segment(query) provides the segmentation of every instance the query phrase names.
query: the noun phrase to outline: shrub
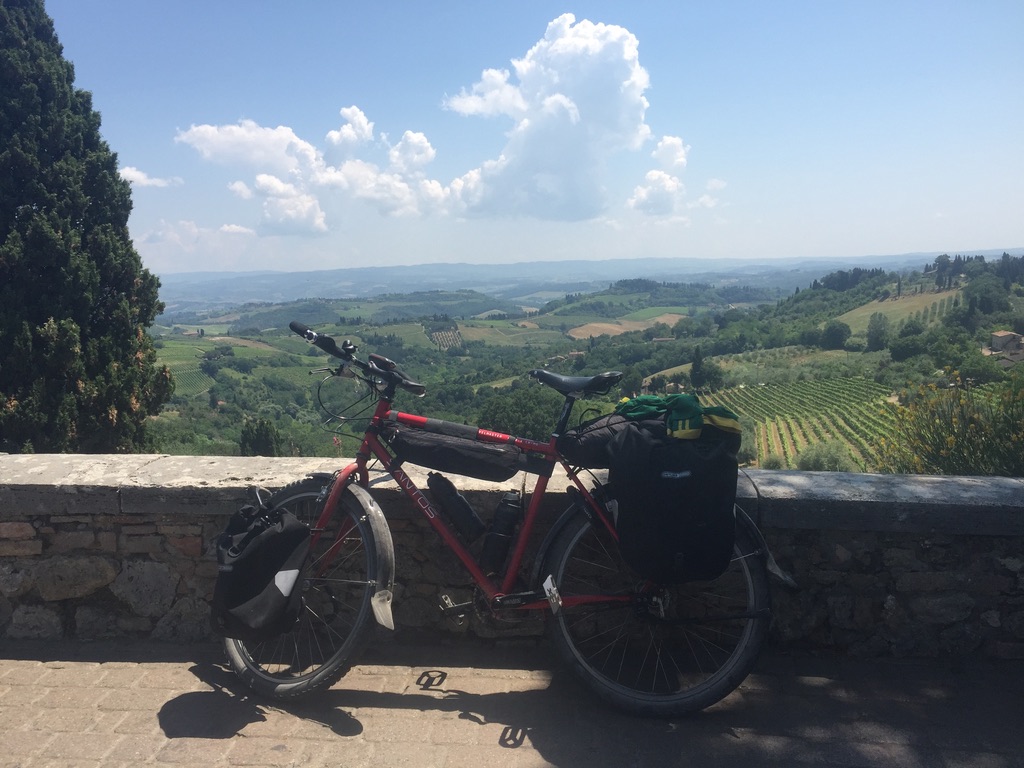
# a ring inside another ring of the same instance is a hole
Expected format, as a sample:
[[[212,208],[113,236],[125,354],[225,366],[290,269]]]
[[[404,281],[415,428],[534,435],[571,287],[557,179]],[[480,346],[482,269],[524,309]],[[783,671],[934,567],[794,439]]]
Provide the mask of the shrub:
[[[807,446],[797,457],[797,468],[803,471],[823,471],[856,472],[858,469],[846,445],[841,440],[828,440]]]
[[[882,472],[922,474],[1024,476],[1024,376],[1016,375],[1008,383],[979,388],[965,385],[955,372],[950,374],[949,388],[941,388],[931,385],[919,388],[914,398],[898,412],[894,436],[880,441],[879,468]]]

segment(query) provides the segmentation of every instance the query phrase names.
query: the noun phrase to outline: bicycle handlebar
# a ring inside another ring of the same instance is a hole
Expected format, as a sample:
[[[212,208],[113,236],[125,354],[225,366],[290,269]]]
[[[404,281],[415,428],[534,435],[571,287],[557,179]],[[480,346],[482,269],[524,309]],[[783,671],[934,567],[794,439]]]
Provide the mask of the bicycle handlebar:
[[[399,386],[417,396],[424,396],[426,387],[412,380],[401,371],[394,362],[383,356],[372,354],[368,363],[354,357],[358,347],[345,339],[339,347],[333,338],[325,334],[318,333],[299,321],[291,321],[288,328],[323,351],[346,362],[354,365],[367,375],[381,379],[393,386]]]
[[[331,355],[339,358],[347,362],[353,362],[353,355],[357,348],[348,341],[344,341],[340,349],[333,338],[324,334],[319,334],[298,321],[293,321],[288,325],[292,331],[301,336],[318,348]]]

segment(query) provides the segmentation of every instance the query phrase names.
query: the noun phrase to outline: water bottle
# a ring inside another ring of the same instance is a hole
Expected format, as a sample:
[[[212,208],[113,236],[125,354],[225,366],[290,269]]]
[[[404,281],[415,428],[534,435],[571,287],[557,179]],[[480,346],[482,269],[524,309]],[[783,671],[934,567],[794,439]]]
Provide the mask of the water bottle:
[[[428,476],[428,486],[434,499],[438,502],[440,510],[456,529],[467,543],[471,543],[480,537],[486,527],[469,503],[457,490],[450,480],[438,473],[430,472]]]
[[[512,537],[521,517],[521,503],[519,493],[513,491],[505,494],[499,504],[485,538],[480,559],[480,564],[486,574],[498,572],[503,565],[509,549]]]

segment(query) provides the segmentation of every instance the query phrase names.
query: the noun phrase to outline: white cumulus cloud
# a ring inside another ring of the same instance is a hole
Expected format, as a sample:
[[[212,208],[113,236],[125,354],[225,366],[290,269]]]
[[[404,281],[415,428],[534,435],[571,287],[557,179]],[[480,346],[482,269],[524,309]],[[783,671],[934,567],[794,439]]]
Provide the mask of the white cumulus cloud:
[[[159,188],[182,185],[183,181],[180,177],[162,178],[152,177],[143,171],[132,166],[127,166],[118,170],[121,177],[135,186],[144,187],[155,187]]]
[[[606,204],[603,182],[604,160],[614,151],[638,149],[651,135],[645,120],[649,76],[639,62],[637,38],[623,27],[584,20],[577,22],[573,14],[564,14],[550,23],[544,36],[520,59],[512,60],[512,70],[485,69],[478,83],[445,101],[447,107],[463,115],[504,116],[515,121],[508,142],[499,157],[468,173],[451,186],[453,197],[468,214],[517,214],[568,220],[592,218],[600,214]]]
[[[509,83],[510,74],[509,70],[485,69],[479,80],[468,93],[464,90],[456,96],[448,98],[445,103],[447,107],[463,115],[495,116],[500,115],[520,119],[528,113],[528,105],[519,87]]]
[[[328,132],[327,141],[334,145],[356,145],[371,141],[373,137],[374,123],[369,120],[360,108],[354,105],[340,109],[340,114],[347,121],[337,130]]]
[[[294,184],[282,180],[270,174],[257,174],[254,191],[264,197],[263,204],[263,226],[274,232],[319,233],[327,231],[326,217],[316,197],[302,190]]]
[[[682,197],[685,193],[685,189],[682,183],[677,177],[660,170],[650,170],[645,177],[645,183],[636,187],[632,196],[628,201],[629,207],[650,215],[671,215],[676,211]]]
[[[651,156],[657,160],[662,169],[671,170],[685,168],[690,147],[689,145],[685,145],[680,137],[670,136],[662,136]]]
[[[401,140],[389,150],[389,159],[391,167],[396,173],[415,173],[431,162],[436,157],[436,152],[425,135],[419,132],[405,131]]]
[[[240,180],[237,180],[228,184],[228,188],[241,199],[251,199],[253,196],[253,192],[246,183]]]
[[[224,224],[218,230],[223,233],[229,234],[248,235],[246,236],[256,235],[255,230],[241,225],[231,224]]]
[[[174,141],[192,146],[203,158],[217,163],[245,165],[278,173],[297,173],[316,166],[320,161],[320,154],[313,145],[297,136],[291,128],[284,126],[273,128],[262,126],[251,120],[243,120],[234,125],[193,125],[187,130],[179,132]]]

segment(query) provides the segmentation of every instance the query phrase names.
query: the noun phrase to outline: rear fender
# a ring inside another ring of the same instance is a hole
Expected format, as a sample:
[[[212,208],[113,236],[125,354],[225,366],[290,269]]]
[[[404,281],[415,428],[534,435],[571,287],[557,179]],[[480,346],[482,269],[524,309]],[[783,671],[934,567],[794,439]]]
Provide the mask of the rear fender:
[[[542,581],[548,574],[541,572],[546,563],[548,552],[564,528],[578,515],[592,516],[580,494],[576,489],[570,487],[568,490],[572,503],[557,519],[548,532],[541,543],[534,561],[530,576],[529,584],[535,588],[539,587]]]
[[[780,567],[773,556],[763,535],[757,526],[742,508],[736,505],[735,510],[746,522],[747,528],[754,537],[759,547],[765,554],[767,572],[773,580],[791,590],[798,590],[799,586],[792,576]]]

